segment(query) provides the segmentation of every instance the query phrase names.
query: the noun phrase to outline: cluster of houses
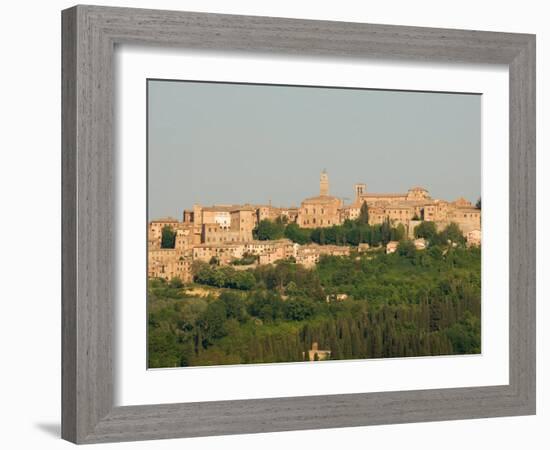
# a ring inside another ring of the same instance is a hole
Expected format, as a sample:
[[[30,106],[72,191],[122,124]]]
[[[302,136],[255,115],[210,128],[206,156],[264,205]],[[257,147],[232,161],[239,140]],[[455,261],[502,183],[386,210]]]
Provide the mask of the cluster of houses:
[[[407,193],[396,193],[386,194],[368,193],[364,184],[354,185],[355,195],[353,203],[347,205],[340,199],[329,194],[328,174],[324,170],[320,177],[320,195],[302,200],[300,207],[275,207],[271,205],[217,205],[206,207],[197,204],[190,210],[184,210],[182,221],[172,218],[163,218],[150,221],[148,229],[148,277],[170,279],[176,277],[187,283],[192,280],[192,266],[194,261],[210,262],[214,260],[221,265],[231,264],[240,259],[254,257],[256,264],[271,264],[279,260],[292,258],[299,264],[309,267],[314,266],[322,255],[346,256],[350,254],[350,246],[320,245],[315,244],[299,245],[287,239],[260,241],[254,239],[253,230],[263,220],[283,219],[288,223],[295,223],[304,228],[322,228],[341,224],[346,220],[354,220],[360,216],[361,206],[366,202],[369,210],[369,224],[378,224],[388,220],[395,226],[402,223],[411,239],[414,235],[414,228],[423,221],[433,221],[439,230],[455,222],[464,234],[468,245],[481,245],[481,211],[463,198],[450,202],[430,198],[427,189],[419,187],[410,188]],[[162,235],[164,227],[169,227],[175,234],[174,248],[162,248]],[[427,247],[424,239],[415,239],[414,244],[419,251]],[[386,252],[391,253],[397,250],[398,242],[387,243]],[[368,244],[360,244],[359,252],[367,250]]]

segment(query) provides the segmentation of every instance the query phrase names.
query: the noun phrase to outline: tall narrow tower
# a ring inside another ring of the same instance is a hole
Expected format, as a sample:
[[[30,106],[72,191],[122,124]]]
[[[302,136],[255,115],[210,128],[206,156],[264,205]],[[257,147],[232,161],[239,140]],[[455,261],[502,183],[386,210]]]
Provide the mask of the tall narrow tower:
[[[320,177],[320,195],[323,196],[328,196],[329,194],[329,184],[328,175],[325,169],[322,170]]]
[[[358,183],[354,185],[355,195],[355,202],[358,203],[360,202],[360,197],[364,194],[366,193],[366,185],[362,183]]]

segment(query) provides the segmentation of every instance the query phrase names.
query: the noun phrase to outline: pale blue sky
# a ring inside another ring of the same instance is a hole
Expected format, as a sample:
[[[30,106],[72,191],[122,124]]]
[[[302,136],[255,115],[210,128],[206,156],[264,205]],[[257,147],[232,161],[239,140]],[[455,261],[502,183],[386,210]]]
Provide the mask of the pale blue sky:
[[[304,197],[318,195],[320,171],[325,168],[329,174],[331,195],[352,199],[354,183],[364,182],[369,192],[404,192],[410,187],[421,184],[433,197],[453,200],[461,196],[475,202],[481,193],[481,95],[323,88],[150,80],[148,84],[148,147],[149,219],[169,215],[181,218],[182,211],[197,203],[208,205],[216,203],[255,203],[287,206],[298,205]]]

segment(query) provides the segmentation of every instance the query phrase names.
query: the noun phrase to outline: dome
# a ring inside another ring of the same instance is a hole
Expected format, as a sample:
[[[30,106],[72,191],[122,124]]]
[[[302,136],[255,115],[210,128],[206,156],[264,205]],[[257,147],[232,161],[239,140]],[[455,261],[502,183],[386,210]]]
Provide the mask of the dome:
[[[419,186],[417,186],[410,188],[409,191],[419,191],[428,192],[427,189],[424,188]]]

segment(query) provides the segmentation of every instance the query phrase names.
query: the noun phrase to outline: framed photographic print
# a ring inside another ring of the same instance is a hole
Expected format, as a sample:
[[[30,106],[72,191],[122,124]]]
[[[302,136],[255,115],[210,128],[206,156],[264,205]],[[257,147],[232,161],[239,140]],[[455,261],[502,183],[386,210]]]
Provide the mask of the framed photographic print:
[[[529,414],[535,414],[535,43],[533,35],[86,6],[63,10],[63,438],[82,443],[262,432]]]

